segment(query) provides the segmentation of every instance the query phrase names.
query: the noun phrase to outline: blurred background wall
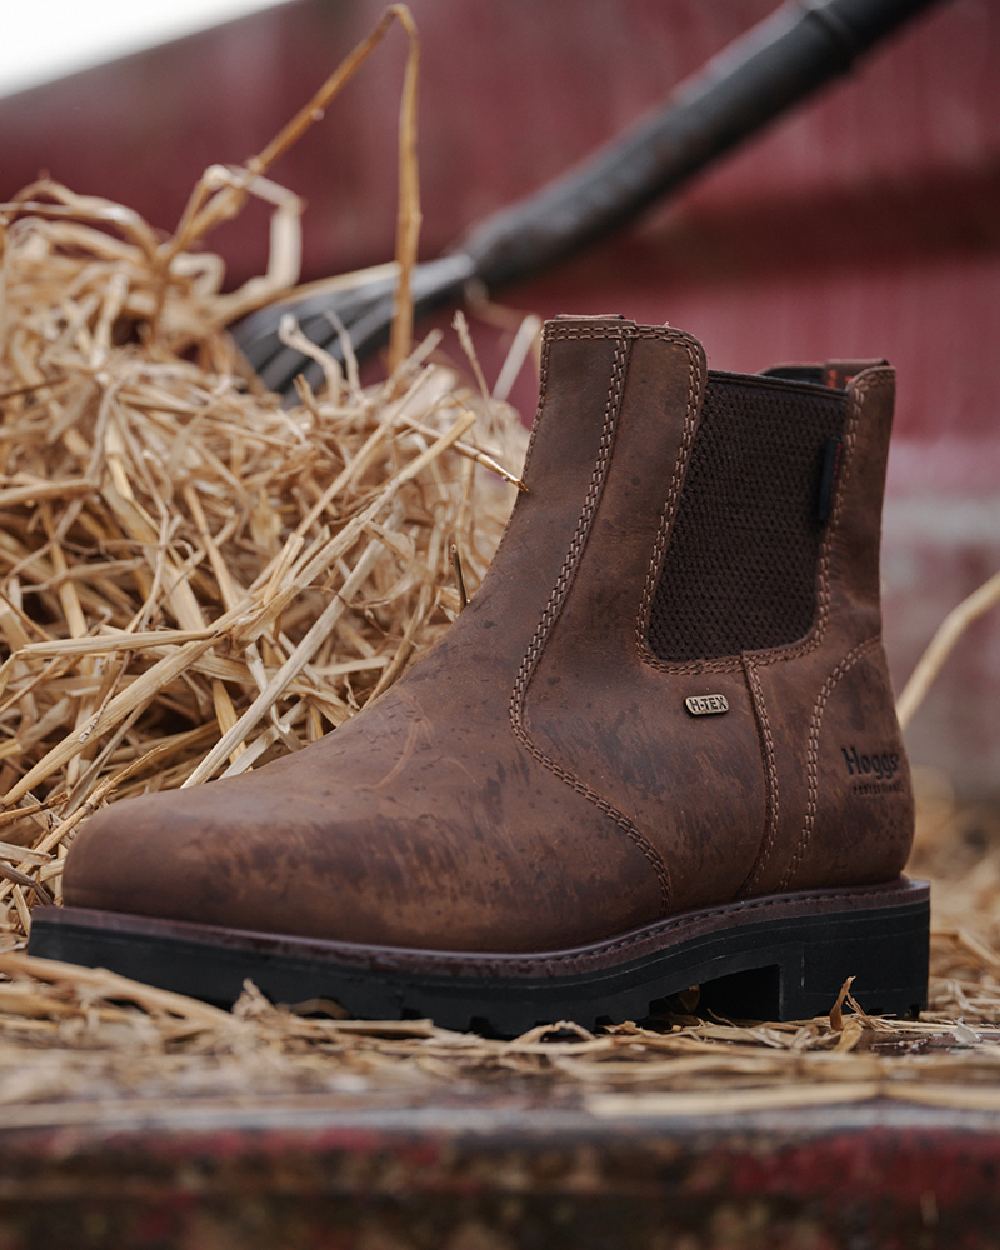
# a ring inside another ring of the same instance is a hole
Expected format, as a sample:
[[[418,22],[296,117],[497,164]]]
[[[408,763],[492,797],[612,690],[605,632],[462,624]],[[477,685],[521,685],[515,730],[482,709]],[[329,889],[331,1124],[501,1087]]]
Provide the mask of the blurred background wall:
[[[639,320],[670,321],[702,337],[714,367],[753,371],[782,360],[885,355],[900,371],[885,537],[886,642],[898,689],[945,612],[1000,567],[1000,112],[1000,2],[952,0],[909,28],[852,76],[707,175],[694,188],[612,243],[500,297],[506,306],[539,313],[615,311]],[[410,0],[423,37],[420,150],[424,208],[422,257],[438,254],[479,217],[558,173],[664,97],[673,85],[774,6],[774,0]],[[383,7],[379,0],[298,0],[0,99],[0,196],[10,195],[44,170],[75,189],[121,200],[166,230],[175,225],[188,191],[206,164],[241,161],[261,147],[371,26]],[[307,200],[305,277],[318,277],[386,259],[391,255],[395,208],[395,132],[404,47],[397,31],[311,134],[272,173]],[[1000,794],[1000,624],[995,613],[972,627],[907,733],[914,762],[950,776],[965,795]],[[266,251],[266,214],[256,207],[211,240],[227,260],[231,284],[261,269]],[[497,367],[510,335],[480,324],[477,338],[488,367]],[[515,397],[530,414],[533,380],[526,377]]]

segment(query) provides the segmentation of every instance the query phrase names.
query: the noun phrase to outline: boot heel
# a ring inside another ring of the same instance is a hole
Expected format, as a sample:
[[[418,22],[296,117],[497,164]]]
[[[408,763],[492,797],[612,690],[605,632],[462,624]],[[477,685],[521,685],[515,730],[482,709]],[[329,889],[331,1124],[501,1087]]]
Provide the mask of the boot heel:
[[[811,1018],[829,1013],[846,978],[855,976],[852,993],[866,1012],[877,1014],[914,1017],[927,1006],[929,950],[929,902],[925,901],[875,913],[851,912],[810,917],[783,923],[781,932],[769,933],[767,946],[752,953],[754,966],[701,985],[701,1006],[730,1018],[793,1020]]]

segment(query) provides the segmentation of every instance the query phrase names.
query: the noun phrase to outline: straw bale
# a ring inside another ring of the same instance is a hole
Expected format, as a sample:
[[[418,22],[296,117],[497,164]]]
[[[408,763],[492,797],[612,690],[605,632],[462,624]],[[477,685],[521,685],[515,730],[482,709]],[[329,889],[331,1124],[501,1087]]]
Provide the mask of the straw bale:
[[[0,788],[4,837],[54,858],[95,805],[155,787],[202,782],[312,741],[363,706],[446,628],[483,575],[509,510],[516,475],[499,464],[523,459],[524,431],[511,408],[474,388],[441,355],[436,333],[379,383],[362,388],[326,357],[329,386],[288,410],[248,380],[217,316],[201,316],[212,294],[182,277],[167,282],[143,250],[108,233],[122,211],[41,182],[10,206],[3,238],[6,332],[0,364],[3,407],[0,478]],[[183,252],[176,259],[182,275],[192,266]],[[105,229],[70,216],[83,211]]]

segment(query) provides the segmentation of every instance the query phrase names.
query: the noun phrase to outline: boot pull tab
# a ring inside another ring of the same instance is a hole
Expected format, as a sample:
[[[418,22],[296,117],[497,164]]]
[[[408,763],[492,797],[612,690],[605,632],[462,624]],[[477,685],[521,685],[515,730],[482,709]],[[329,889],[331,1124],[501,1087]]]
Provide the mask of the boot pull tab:
[[[846,391],[855,378],[869,369],[889,364],[885,359],[832,360],[820,365],[780,365],[764,371],[763,376],[795,382],[804,382],[842,392]],[[843,452],[843,443],[840,435],[825,439],[820,451],[815,502],[815,515],[817,523],[822,527],[828,523],[831,517]]]
[[[843,442],[840,436],[827,439],[823,445],[817,493],[816,514],[819,524],[825,527],[831,516],[842,455]]]
[[[888,360],[871,358],[855,360],[834,360],[821,364],[782,364],[762,371],[762,376],[797,382],[804,382],[836,390],[845,390],[856,377],[868,369],[888,365]]]
[[[825,526],[831,517],[844,446],[840,436],[827,439],[822,449],[816,508],[817,520],[821,526]],[[889,364],[886,359],[838,360],[827,361],[822,367],[823,385],[830,389],[845,391],[857,376],[869,369]]]
[[[858,360],[834,360],[826,362],[822,367],[823,385],[831,389],[844,390],[860,374],[871,368],[888,365],[888,360],[871,358]]]

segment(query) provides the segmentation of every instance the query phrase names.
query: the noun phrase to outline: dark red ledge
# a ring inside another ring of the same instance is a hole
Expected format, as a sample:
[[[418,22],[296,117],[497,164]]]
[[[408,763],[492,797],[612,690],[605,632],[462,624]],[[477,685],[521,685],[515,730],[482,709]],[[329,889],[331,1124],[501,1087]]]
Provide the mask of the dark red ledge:
[[[830,1250],[834,1247],[977,1250],[1000,1246],[1000,1117],[987,1112],[939,1110],[888,1102],[710,1116],[591,1114],[576,1098],[541,1101],[522,1091],[454,1089],[438,1101],[407,1105],[398,1098],[323,1094],[250,1100],[242,1107],[202,1100],[149,1104],[12,1108],[0,1145],[0,1246],[5,1250],[184,1248],[379,1250],[505,1250],[635,1246],[759,1250]]]

